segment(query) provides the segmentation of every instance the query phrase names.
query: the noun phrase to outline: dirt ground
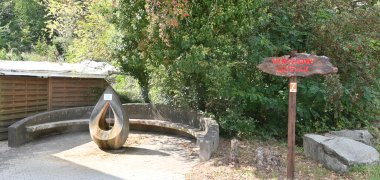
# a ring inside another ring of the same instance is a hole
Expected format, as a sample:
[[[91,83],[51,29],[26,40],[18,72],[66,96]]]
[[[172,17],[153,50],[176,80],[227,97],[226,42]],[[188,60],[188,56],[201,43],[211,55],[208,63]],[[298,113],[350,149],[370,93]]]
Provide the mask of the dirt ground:
[[[240,141],[239,144],[239,148],[238,163],[233,163],[230,158],[230,139],[221,139],[218,150],[213,156],[211,160],[207,162],[200,163],[193,167],[192,171],[186,177],[187,179],[196,180],[210,179],[221,180],[263,179],[286,179],[286,168],[287,144],[273,140],[265,141],[258,140]],[[295,179],[324,179],[328,180],[337,179],[368,179],[368,175],[364,172],[352,172],[342,175],[337,174],[323,167],[323,166],[304,156],[301,148],[297,148],[295,159]],[[259,165],[256,158],[256,149],[260,147],[269,151],[273,154],[278,156],[280,162],[276,164],[269,164]]]

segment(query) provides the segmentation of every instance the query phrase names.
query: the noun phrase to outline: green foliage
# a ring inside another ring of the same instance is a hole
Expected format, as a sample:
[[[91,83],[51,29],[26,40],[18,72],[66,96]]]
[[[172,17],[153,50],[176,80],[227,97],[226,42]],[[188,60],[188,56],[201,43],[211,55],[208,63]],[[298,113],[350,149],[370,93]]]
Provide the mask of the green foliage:
[[[117,62],[124,72],[125,72],[137,79],[142,89],[143,98],[145,102],[151,102],[148,96],[149,90],[149,73],[147,67],[147,61],[149,57],[147,55],[146,42],[149,41],[147,29],[148,26],[147,15],[144,9],[145,1],[138,1],[120,0],[119,4],[120,3],[117,16],[117,26],[121,32],[121,36],[122,41],[117,49]]]
[[[371,180],[376,180],[380,179],[380,165],[357,165],[359,166],[354,166],[350,171],[352,172],[350,173],[359,172],[368,175],[368,179]]]
[[[322,132],[347,128],[361,128],[367,126],[380,117],[380,39],[380,7],[378,2],[370,0],[361,1],[331,0],[314,1],[246,0],[238,1],[218,0],[189,1],[109,0],[45,0],[41,1],[33,0],[5,0],[0,2],[0,58],[15,60],[27,59],[34,60],[59,60],[63,57],[72,62],[81,61],[85,59],[104,60],[116,63],[130,77],[115,77],[115,89],[125,97],[125,102],[140,101],[168,104],[184,107],[188,107],[214,114],[220,125],[224,134],[243,137],[255,135],[280,138],[286,138],[288,102],[288,79],[262,73],[255,67],[266,57],[286,55],[291,50],[328,56],[333,64],[339,68],[338,74],[321,77],[299,78],[299,89],[297,95],[297,138],[308,132]],[[42,29],[46,27],[50,37]]]
[[[54,44],[57,48],[59,55],[69,62],[78,62],[88,59],[100,61],[113,61],[113,53],[116,48],[119,39],[117,30],[111,21],[114,16],[114,6],[115,1],[111,0],[87,0],[83,1],[75,0],[70,1],[54,0],[44,0],[44,3],[48,10],[48,15],[51,19],[47,23],[47,29]]]
[[[80,1],[72,0],[68,1],[58,0],[42,0],[47,9],[47,15],[50,19],[46,21],[46,30],[49,34],[49,36],[52,40],[54,45],[56,46],[59,53],[62,56],[66,55],[67,52],[73,41],[76,36],[75,32],[78,27],[79,22],[86,14],[86,9],[89,1]]]
[[[120,65],[143,84],[153,90],[151,94],[154,100],[179,106],[190,107],[215,114],[224,132],[244,136],[255,134],[281,138],[286,137],[288,92],[287,87],[287,79],[264,74],[254,67],[265,57],[283,55],[292,50],[304,51],[329,56],[333,62],[340,70],[338,75],[300,79],[297,108],[297,131],[298,137],[307,132],[322,132],[334,129],[366,127],[371,119],[375,119],[374,113],[379,112],[379,44],[378,40],[379,10],[372,2],[360,5],[343,1],[296,1],[252,1],[248,0],[236,2],[222,1],[207,1],[195,1],[187,4],[182,1],[176,2],[185,4],[185,11],[190,16],[183,16],[175,13],[167,14],[174,5],[156,6],[139,1],[120,1],[119,29],[123,32],[122,46],[118,52]],[[343,48],[349,44],[351,49]],[[152,6],[158,9],[151,11]]]
[[[35,43],[40,37],[44,37],[44,33],[42,30],[44,29],[46,20],[45,15],[46,15],[44,6],[41,5],[38,0],[5,0],[0,2],[0,48],[5,48],[9,51],[16,49],[21,52],[31,50],[31,45]]]
[[[55,45],[51,45],[47,43],[46,39],[42,38],[43,39],[39,39],[33,47],[34,53],[40,56],[41,56],[40,61],[44,60],[45,61],[54,61],[59,59],[57,59],[58,55],[58,52]],[[30,58],[29,60],[31,60]]]
[[[102,61],[112,61],[113,57],[112,56],[117,45],[118,41],[118,32],[115,26],[111,21],[114,13],[113,1],[107,0],[101,0],[92,2],[88,5],[86,14],[83,18],[78,21],[78,26],[75,31],[77,37],[73,40],[73,44],[69,47],[67,57],[68,61],[81,61],[87,59],[97,60]]]
[[[137,80],[130,76],[121,75],[117,75],[112,77],[110,77],[112,78],[108,81],[118,94],[120,96],[122,103],[141,102],[143,101],[141,97],[141,95],[140,88],[139,88]]]
[[[340,70],[339,82],[341,86],[340,98],[334,100],[336,102],[329,101],[330,105],[334,102],[333,107],[339,110],[334,116],[334,118],[346,121],[352,121],[356,124],[368,121],[377,120],[375,115],[379,112],[380,72],[378,71],[380,64],[378,60],[380,57],[379,43],[378,45],[380,24],[380,8],[375,6],[357,8],[351,11],[346,12],[342,12],[331,19],[322,22],[326,28],[319,28],[315,30],[316,34],[315,45],[321,53],[325,54],[330,57]],[[336,100],[341,104],[338,107]]]
[[[7,59],[7,54],[6,49],[2,48],[1,50],[0,48],[0,60],[4,60]]]
[[[324,132],[332,129],[355,128],[361,128],[370,125],[371,121],[378,120],[379,116],[380,103],[380,89],[379,72],[380,64],[378,60],[380,57],[380,53],[377,42],[379,33],[380,11],[379,7],[373,6],[365,6],[352,8],[342,8],[340,12],[330,13],[326,14],[326,9],[323,16],[328,18],[318,20],[316,25],[313,29],[314,35],[309,47],[313,47],[316,52],[330,57],[332,63],[336,65],[339,69],[338,75],[327,76],[322,84],[316,84],[322,82],[317,80],[302,82],[305,86],[298,92],[303,98],[299,100],[306,103],[298,107],[299,119],[303,120],[299,125],[300,134],[307,132]],[[310,106],[316,106],[311,109]]]
[[[52,18],[47,21],[47,25],[46,27],[51,36],[55,35],[55,34],[59,37],[69,38],[73,38],[75,35],[75,31],[78,25],[78,21],[83,18],[86,13],[86,9],[89,1],[81,1],[71,0],[67,1],[59,0],[43,0],[44,3],[48,10],[48,14],[46,14]]]
[[[225,132],[221,132],[226,135],[233,136],[235,135],[239,137],[251,137],[255,135],[257,135],[257,129],[256,125],[257,121],[250,117],[245,116],[238,112],[238,110],[233,111],[228,109],[227,108],[227,112],[222,116],[219,119],[220,126],[224,128],[221,130]],[[269,137],[267,136],[261,136],[264,137]],[[265,134],[260,134],[263,135]]]

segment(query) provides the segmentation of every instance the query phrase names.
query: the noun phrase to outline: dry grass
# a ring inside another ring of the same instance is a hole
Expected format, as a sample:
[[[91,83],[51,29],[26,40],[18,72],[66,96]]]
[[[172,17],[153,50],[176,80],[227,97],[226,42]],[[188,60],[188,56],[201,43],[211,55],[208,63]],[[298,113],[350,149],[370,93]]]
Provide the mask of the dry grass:
[[[285,143],[280,143],[274,140],[268,141],[253,140],[247,141],[248,140],[240,141],[239,150],[239,163],[234,164],[230,162],[230,139],[221,139],[218,150],[213,156],[211,160],[207,162],[201,163],[194,167],[191,172],[187,175],[187,179],[215,179],[219,180],[246,179],[286,179],[286,165],[287,147]],[[354,171],[341,175],[333,172],[325,168],[321,165],[308,158],[303,155],[302,148],[297,148],[295,159],[296,164],[295,171],[295,175],[296,179],[324,179],[328,180],[341,179],[376,179],[377,175],[377,170],[380,169],[380,166],[355,168]],[[281,155],[281,161],[280,165],[276,167],[270,166],[262,168],[257,166],[255,158],[255,151],[257,147],[262,147],[275,151]],[[373,174],[375,172],[375,177]]]

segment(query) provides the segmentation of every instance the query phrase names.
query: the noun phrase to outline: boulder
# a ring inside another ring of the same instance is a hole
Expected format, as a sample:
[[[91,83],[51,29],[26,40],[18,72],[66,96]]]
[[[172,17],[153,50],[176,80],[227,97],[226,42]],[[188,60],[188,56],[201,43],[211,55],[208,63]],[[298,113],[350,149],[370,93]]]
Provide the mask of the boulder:
[[[332,131],[328,133],[325,134],[325,136],[334,136],[345,137],[357,141],[361,142],[370,146],[372,146],[372,141],[374,137],[370,134],[368,130],[342,130],[340,131]]]
[[[317,161],[322,164],[329,169],[339,173],[343,173],[349,170],[352,166],[357,165],[368,164],[372,164],[380,162],[380,155],[378,151],[372,147],[357,141],[347,138],[343,137],[333,136],[328,137],[314,134],[305,134],[303,140],[304,152],[306,156],[311,158]]]

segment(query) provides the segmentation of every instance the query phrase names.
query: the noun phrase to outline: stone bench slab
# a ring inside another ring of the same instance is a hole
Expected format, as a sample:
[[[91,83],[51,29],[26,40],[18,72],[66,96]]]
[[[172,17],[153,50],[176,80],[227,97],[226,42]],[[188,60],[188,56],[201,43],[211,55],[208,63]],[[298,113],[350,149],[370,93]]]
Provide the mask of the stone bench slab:
[[[69,120],[53,122],[46,123],[29,126],[26,127],[26,131],[30,133],[56,128],[64,127],[79,126],[88,126],[89,122],[89,119],[81,119],[77,120]]]

